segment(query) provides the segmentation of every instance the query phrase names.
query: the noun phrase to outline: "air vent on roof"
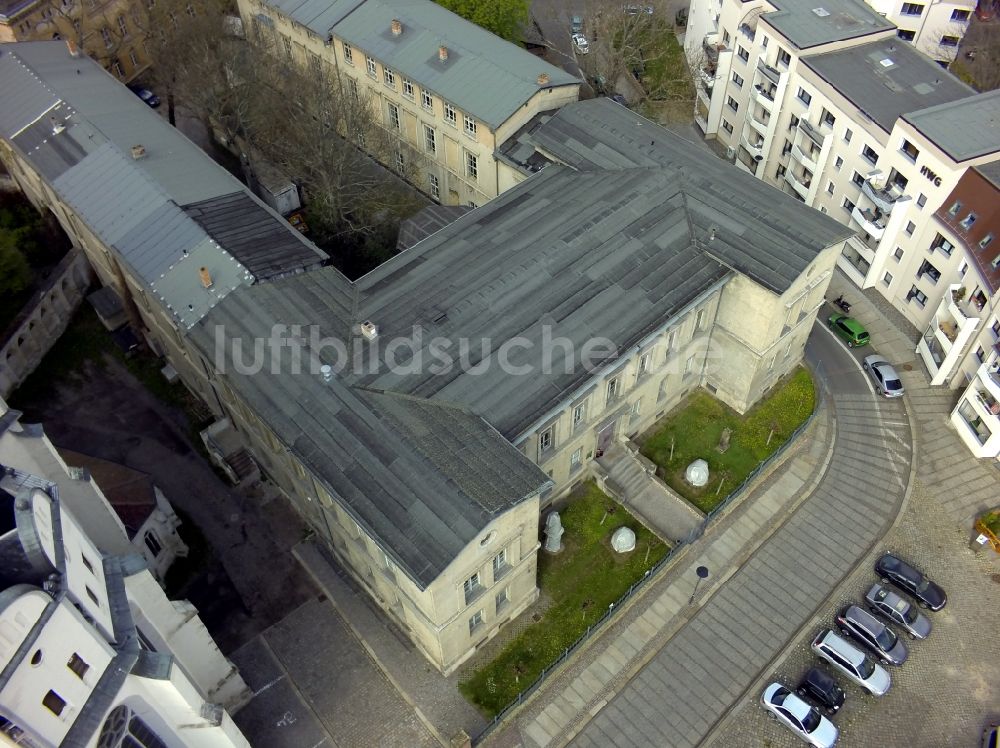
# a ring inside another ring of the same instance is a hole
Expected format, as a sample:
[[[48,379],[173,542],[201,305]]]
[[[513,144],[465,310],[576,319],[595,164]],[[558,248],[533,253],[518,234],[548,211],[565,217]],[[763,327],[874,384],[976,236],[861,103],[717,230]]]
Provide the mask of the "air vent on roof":
[[[325,364],[320,367],[320,372],[322,379],[326,382],[331,382],[333,379],[333,366]]]
[[[394,36],[400,36],[403,31],[403,27],[401,22],[397,19],[393,19],[391,22],[391,31]]]
[[[205,267],[201,267],[199,270],[199,274],[202,285],[206,288],[211,288],[213,284],[213,281],[209,270]]]
[[[67,39],[66,43],[69,54],[73,57],[78,57],[80,53],[77,43],[72,39]]]
[[[146,150],[144,146],[140,144],[136,144],[131,147],[131,155],[134,160],[139,160],[145,157],[146,153]]]
[[[52,126],[52,131],[53,135],[57,135],[61,133],[65,130],[65,126],[59,123],[54,116],[51,116],[50,119]]]
[[[813,13],[820,17],[826,17],[830,15],[829,11],[822,7],[812,9]]]
[[[448,60],[448,48],[442,44],[439,48],[439,60],[443,62]]]
[[[537,78],[537,85],[545,85],[549,83],[550,79],[549,75],[546,73],[540,73]]]
[[[880,65],[885,68],[893,67],[894,63],[891,59],[887,58],[883,58],[885,59],[880,60]]]
[[[361,333],[364,338],[368,340],[374,340],[378,335],[378,330],[376,325],[370,321],[365,321],[361,326]]]

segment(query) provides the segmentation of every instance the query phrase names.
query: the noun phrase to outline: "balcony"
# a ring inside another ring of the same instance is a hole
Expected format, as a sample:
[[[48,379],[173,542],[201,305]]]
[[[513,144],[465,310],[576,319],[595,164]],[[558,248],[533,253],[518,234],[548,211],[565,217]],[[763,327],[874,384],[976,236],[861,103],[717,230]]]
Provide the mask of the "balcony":
[[[770,111],[774,104],[774,91],[766,88],[760,84],[756,84],[752,92],[752,96],[753,100],[762,106],[765,110]]]
[[[770,113],[754,108],[751,112],[748,120],[750,124],[762,137],[766,137],[770,119]]]
[[[781,72],[765,63],[763,56],[758,61],[757,69],[759,70],[761,74],[775,85],[779,84]]]
[[[816,160],[811,156],[807,156],[803,150],[797,145],[792,145],[791,154],[793,158],[811,171],[816,172],[818,164]]]
[[[896,187],[886,188],[878,188],[871,178],[867,178],[862,185],[862,191],[883,213],[890,213],[896,203],[903,194]]]
[[[825,141],[827,135],[818,130],[805,119],[803,118],[799,120],[799,128],[804,134],[821,148]]]
[[[996,447],[994,435],[1000,427],[997,417],[983,410],[973,389],[974,385],[970,386],[951,415],[951,419],[959,435],[976,457],[990,457],[995,456]]]
[[[858,287],[864,287],[871,267],[871,262],[875,254],[857,237],[851,237],[847,242],[841,255],[836,262],[838,266]]]
[[[794,175],[792,171],[788,171],[785,175],[785,180],[802,200],[806,200],[808,198],[811,182],[811,178],[802,182]]]
[[[756,145],[751,142],[744,133],[741,139],[742,146],[753,156],[755,161],[759,161],[763,159],[763,148],[764,144],[763,140],[758,144]]]
[[[869,235],[879,240],[883,237],[886,227],[886,222],[878,210],[874,212],[869,209],[862,209],[856,206],[851,213],[852,219],[856,221]]]
[[[978,319],[967,316],[956,302],[954,296],[959,286],[955,283],[946,289],[935,313],[918,343],[917,350],[931,376],[931,385],[946,384],[957,371],[963,354],[979,323]]]
[[[860,257],[870,263],[874,261],[875,249],[866,243],[860,236],[854,235],[849,238],[847,242],[847,246]]]

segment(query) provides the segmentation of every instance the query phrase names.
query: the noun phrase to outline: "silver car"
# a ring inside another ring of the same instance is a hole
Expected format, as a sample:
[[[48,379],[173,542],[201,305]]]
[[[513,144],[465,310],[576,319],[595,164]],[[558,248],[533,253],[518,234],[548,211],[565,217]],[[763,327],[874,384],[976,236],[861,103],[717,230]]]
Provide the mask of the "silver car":
[[[855,605],[851,605],[843,610],[835,619],[838,627],[844,635],[860,643],[878,657],[883,664],[902,665],[908,657],[908,649],[892,629],[865,610]]]
[[[863,361],[863,368],[872,378],[880,394],[888,398],[901,397],[904,393],[904,388],[896,371],[886,360],[877,355],[869,355]]]
[[[761,698],[762,704],[771,716],[775,717],[797,734],[800,738],[816,748],[832,748],[838,739],[838,730],[832,722],[820,714],[817,709],[800,698],[792,691],[779,683],[775,682],[766,687]]]
[[[814,639],[811,645],[812,650],[821,658],[873,695],[882,696],[888,691],[891,681],[889,673],[861,650],[831,630],[827,629],[820,632]]]
[[[931,623],[914,605],[897,593],[878,584],[874,584],[866,594],[865,601],[872,612],[898,625],[906,631],[911,638],[920,639],[925,639],[931,631]]]

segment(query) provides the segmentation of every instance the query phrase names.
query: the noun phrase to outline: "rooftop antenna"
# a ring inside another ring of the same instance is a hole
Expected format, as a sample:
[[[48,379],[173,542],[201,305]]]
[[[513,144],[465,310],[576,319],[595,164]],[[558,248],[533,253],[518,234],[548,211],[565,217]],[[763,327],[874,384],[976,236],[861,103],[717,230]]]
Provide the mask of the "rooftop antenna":
[[[713,226],[712,226],[709,231],[709,241],[714,241],[716,237],[717,229],[717,227]]]

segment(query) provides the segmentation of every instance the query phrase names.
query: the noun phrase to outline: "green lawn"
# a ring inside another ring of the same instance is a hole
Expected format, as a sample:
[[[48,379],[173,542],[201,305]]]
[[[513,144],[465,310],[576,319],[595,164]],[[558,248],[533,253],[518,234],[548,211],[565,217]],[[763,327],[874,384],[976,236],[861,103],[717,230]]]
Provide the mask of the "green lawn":
[[[539,551],[538,585],[553,601],[541,620],[531,625],[514,640],[492,661],[459,685],[463,694],[489,717],[494,716],[535,680],[544,668],[552,663],[635,582],[667,553],[668,547],[621,506],[608,497],[591,481],[570,495],[568,506],[560,514],[565,532],[563,536],[564,550],[555,556]],[[624,557],[610,550],[610,535],[620,526],[629,526],[637,535],[636,549]],[[605,518],[608,508],[614,511]]]
[[[704,391],[697,391],[679,409],[639,439],[642,453],[657,464],[660,477],[677,492],[694,503],[702,511],[709,512],[747,477],[749,473],[778,449],[811,414],[815,403],[815,391],[810,373],[801,366],[773,389],[771,393],[743,417]],[[710,476],[708,485],[700,489],[692,488],[684,479],[684,471],[691,462],[699,458],[705,459],[709,464]],[[716,450],[725,427],[733,429],[729,448],[723,455]],[[673,459],[669,458],[673,442]]]
[[[660,16],[654,16],[645,32],[645,37],[641,43],[644,68],[642,75],[642,84],[653,100],[664,100],[692,102],[695,98],[695,90],[683,48],[675,37],[672,25]]]

